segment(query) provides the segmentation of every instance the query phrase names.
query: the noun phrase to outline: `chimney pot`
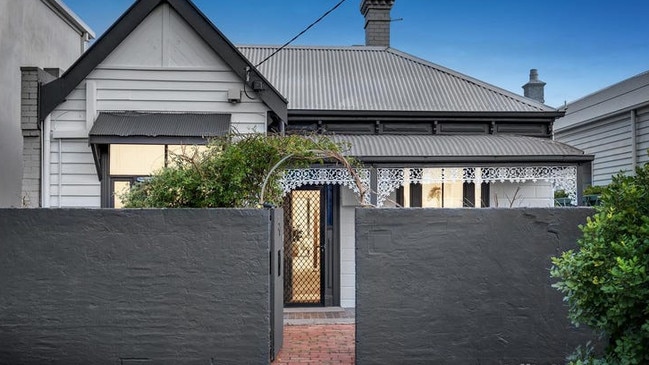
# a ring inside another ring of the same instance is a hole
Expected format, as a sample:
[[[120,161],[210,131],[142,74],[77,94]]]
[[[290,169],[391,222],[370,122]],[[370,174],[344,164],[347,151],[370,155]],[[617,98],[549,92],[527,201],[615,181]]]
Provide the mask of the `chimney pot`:
[[[537,69],[531,69],[529,76],[529,82],[522,86],[524,92],[524,96],[533,99],[542,103],[545,103],[544,96],[544,87],[546,83],[538,79],[538,73]]]
[[[530,72],[530,81],[537,81],[538,79],[538,73],[537,69],[531,69]]]

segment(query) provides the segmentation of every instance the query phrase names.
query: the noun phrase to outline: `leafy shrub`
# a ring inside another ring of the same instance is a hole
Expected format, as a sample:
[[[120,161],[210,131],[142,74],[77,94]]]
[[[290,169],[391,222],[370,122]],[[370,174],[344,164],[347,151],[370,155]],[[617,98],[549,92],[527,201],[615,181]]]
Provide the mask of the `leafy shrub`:
[[[586,195],[600,195],[605,191],[606,187],[607,186],[594,186],[588,185],[584,190],[583,194]]]
[[[578,242],[579,250],[564,252],[561,256],[552,259],[551,275],[559,280],[554,286],[564,294],[569,307],[569,317],[575,325],[584,324],[600,331],[604,337],[610,339],[603,359],[585,358],[572,364],[649,364],[649,276],[647,271],[649,264],[649,164],[636,169],[636,176],[616,175],[609,186],[602,191],[601,205],[596,208],[596,214],[581,228],[583,235]]]
[[[558,190],[554,191],[554,198],[556,199],[563,198],[567,198],[568,196],[568,194],[564,191],[566,190]]]
[[[137,184],[122,197],[126,207],[134,208],[149,207],[168,208],[191,207],[256,207],[260,202],[262,186],[266,177],[276,165],[286,158],[286,167],[305,167],[314,162],[321,161],[323,155],[342,159],[340,153],[343,147],[322,136],[307,137],[294,135],[290,136],[267,136],[259,134],[233,135],[212,140],[207,150],[197,156],[189,157],[181,155],[175,156],[173,165],[159,170],[147,181]],[[271,174],[264,196],[266,202],[277,204],[281,198],[279,183],[281,169],[277,169]]]

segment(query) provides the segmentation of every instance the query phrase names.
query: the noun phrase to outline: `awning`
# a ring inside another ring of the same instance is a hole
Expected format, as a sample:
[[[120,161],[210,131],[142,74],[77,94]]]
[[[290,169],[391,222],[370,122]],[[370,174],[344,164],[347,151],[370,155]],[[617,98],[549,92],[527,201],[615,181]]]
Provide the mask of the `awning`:
[[[211,137],[223,136],[230,132],[231,114],[201,113],[148,113],[128,111],[118,112],[101,112],[95,122],[89,133],[89,141],[90,145],[103,144],[203,144]]]
[[[350,149],[345,153],[367,163],[386,163],[390,164],[413,163],[529,163],[570,163],[592,161],[593,155],[585,155],[583,151],[565,144],[550,139],[510,135],[382,135],[334,135],[330,136],[333,141],[349,144]]]

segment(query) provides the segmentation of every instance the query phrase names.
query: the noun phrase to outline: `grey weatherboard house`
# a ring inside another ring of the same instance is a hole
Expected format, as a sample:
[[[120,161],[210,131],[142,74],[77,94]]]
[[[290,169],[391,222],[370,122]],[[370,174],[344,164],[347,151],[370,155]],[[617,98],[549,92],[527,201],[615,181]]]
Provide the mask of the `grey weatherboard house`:
[[[557,120],[554,131],[555,140],[575,146],[594,156],[594,161],[585,168],[583,189],[586,185],[606,185],[611,182],[612,176],[620,172],[633,173],[636,167],[648,162],[649,136],[649,70],[593,93],[570,103],[565,106],[565,116]]]
[[[579,150],[551,139],[553,122],[564,113],[535,100],[499,88],[389,47],[391,0],[362,0],[360,10],[365,18],[366,46],[287,47],[255,67],[279,47],[267,46],[235,46],[188,0],[139,0],[60,78],[41,87],[40,114],[46,133],[43,158],[43,207],[120,207],[115,194],[165,164],[167,152],[176,151],[189,144],[205,144],[205,137],[221,135],[235,129],[241,132],[326,134],[338,141],[351,143],[350,154],[366,164],[358,173],[364,186],[371,191],[367,202],[376,206],[465,207],[553,206],[553,189],[566,189],[576,199],[579,167],[593,159]],[[325,165],[285,172],[285,305],[355,306],[355,255],[354,210],[360,204],[354,194],[358,189],[347,172],[338,166]]]

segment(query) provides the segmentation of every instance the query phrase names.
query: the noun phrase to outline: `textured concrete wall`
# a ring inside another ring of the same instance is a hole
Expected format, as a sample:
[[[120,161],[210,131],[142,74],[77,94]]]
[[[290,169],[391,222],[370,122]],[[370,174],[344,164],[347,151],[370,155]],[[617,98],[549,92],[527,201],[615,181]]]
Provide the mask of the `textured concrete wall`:
[[[59,363],[66,364],[171,364],[186,363],[209,364],[239,363],[260,364],[268,362],[270,353],[269,241],[270,219],[269,210],[88,210],[0,209],[0,363],[25,364]]]
[[[0,97],[0,155],[0,207],[21,206],[22,152],[21,117],[21,66],[49,67],[66,69],[82,54],[82,36],[42,1],[38,0],[5,0],[0,2],[0,52],[2,63],[0,69],[0,83],[2,90]]]
[[[553,281],[549,276],[550,258],[575,245],[580,233],[578,226],[594,211],[584,208],[547,209],[528,208],[520,209],[356,209],[357,264],[356,331],[356,355],[358,364],[393,363],[465,364],[562,364],[575,347],[595,338],[589,330],[572,328],[567,319],[567,310],[560,293],[550,286]]]

